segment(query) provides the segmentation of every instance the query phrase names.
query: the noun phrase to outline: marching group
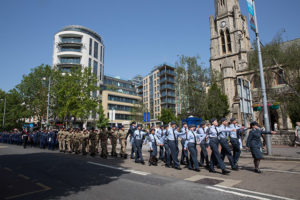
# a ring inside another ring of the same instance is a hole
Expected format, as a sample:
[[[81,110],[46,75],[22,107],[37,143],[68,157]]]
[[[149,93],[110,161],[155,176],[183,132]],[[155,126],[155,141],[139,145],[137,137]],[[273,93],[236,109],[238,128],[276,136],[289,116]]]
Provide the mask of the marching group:
[[[167,125],[160,125],[145,130],[140,123],[132,122],[127,132],[123,126],[108,128],[103,127],[99,130],[92,129],[88,130],[72,129],[61,129],[58,131],[41,131],[28,133],[26,129],[21,132],[16,130],[12,133],[0,133],[0,142],[12,144],[24,145],[24,149],[28,145],[35,146],[39,145],[40,148],[47,148],[53,150],[58,148],[60,152],[80,154],[95,156],[99,151],[101,158],[107,158],[108,154],[107,144],[109,139],[111,143],[111,156],[117,157],[116,147],[119,139],[120,147],[120,156],[125,159],[127,158],[126,148],[128,136],[132,148],[131,149],[130,158],[135,160],[136,163],[145,164],[142,152],[143,145],[148,145],[150,155],[149,158],[149,165],[157,166],[159,159],[164,162],[166,167],[181,170],[181,165],[185,165],[190,170],[200,171],[200,167],[206,167],[211,173],[216,173],[215,165],[222,170],[222,174],[227,174],[231,172],[226,169],[224,162],[226,156],[229,161],[232,170],[238,170],[238,163],[241,152],[241,135],[248,129],[243,126],[239,126],[235,118],[230,119],[230,124],[226,118],[222,118],[219,126],[217,119],[212,118],[209,125],[203,122],[199,126],[191,125],[188,126],[185,122],[180,128],[174,121]],[[262,144],[261,139],[264,134],[273,134],[276,132],[265,132],[259,127],[257,122],[251,122],[246,145],[250,150],[254,159],[255,172],[260,173],[259,165],[260,161],[263,157],[261,152]],[[180,162],[178,158],[179,152],[179,141],[182,145]],[[198,161],[198,150],[197,145],[200,145],[200,161]],[[210,146],[211,153],[210,158],[207,150]],[[221,151],[218,149],[221,145]],[[230,149],[230,142],[232,147]]]

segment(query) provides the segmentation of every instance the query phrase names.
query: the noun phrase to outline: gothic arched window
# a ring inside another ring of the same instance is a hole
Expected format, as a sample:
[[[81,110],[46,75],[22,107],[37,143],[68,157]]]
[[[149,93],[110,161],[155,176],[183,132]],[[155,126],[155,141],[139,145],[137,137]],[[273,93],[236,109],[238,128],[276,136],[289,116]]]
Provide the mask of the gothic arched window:
[[[223,30],[221,30],[220,34],[221,38],[221,42],[222,50],[223,54],[226,54],[226,48],[225,39],[225,35]]]
[[[230,30],[226,29],[226,34],[227,44],[227,48],[229,52],[232,52],[231,40],[229,31]]]

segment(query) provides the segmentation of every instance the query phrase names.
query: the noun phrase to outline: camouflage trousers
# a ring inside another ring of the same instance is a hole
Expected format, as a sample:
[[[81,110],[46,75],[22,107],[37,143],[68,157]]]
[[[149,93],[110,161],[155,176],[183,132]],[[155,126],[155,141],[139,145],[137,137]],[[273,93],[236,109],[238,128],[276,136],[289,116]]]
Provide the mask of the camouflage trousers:
[[[117,139],[115,138],[111,138],[111,143],[112,147],[111,154],[113,155],[117,155],[116,150],[117,143]]]
[[[120,153],[121,155],[125,155],[126,153],[126,139],[124,138],[125,139],[120,139],[121,149]]]
[[[101,156],[107,156],[108,153],[107,148],[107,140],[103,140],[103,142],[101,139]]]
[[[78,140],[74,140],[73,147],[73,149],[77,155],[80,151],[79,149],[80,147],[80,141]]]
[[[95,155],[96,153],[96,140],[90,140],[90,150],[89,148],[90,155]]]

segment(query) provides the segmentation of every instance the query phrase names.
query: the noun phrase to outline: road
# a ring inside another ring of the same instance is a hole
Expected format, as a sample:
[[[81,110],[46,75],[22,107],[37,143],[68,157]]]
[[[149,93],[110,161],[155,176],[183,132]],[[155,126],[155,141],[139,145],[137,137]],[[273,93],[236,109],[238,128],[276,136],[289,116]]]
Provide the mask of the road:
[[[36,148],[30,148],[24,149],[20,146],[0,144],[0,199],[26,199],[30,200],[47,199],[142,199],[219,199],[290,199],[300,199],[299,193],[300,179],[300,162],[288,162],[262,161],[263,174],[259,175],[252,172],[252,160],[243,159],[240,164],[244,167],[239,171],[233,172],[228,176],[224,176],[220,174],[210,174],[204,169],[199,173],[185,169],[178,171],[174,169],[164,168],[161,163],[156,167],[138,164],[129,159],[125,160],[120,158],[110,158],[106,160],[102,159],[98,156],[94,157],[60,153],[56,151],[43,150]]]

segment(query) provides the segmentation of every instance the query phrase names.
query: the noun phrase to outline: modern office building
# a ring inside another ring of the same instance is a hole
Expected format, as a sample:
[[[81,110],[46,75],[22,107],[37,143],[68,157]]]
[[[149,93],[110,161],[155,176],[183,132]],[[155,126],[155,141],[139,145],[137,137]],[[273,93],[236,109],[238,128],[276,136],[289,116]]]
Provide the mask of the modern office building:
[[[55,34],[54,39],[53,62],[53,66],[60,68],[64,72],[69,72],[71,68],[78,66],[85,67],[91,67],[98,79],[98,86],[103,83],[104,73],[104,45],[103,40],[100,35],[93,31],[85,27],[76,25],[73,25],[65,27]]]
[[[176,107],[175,98],[175,76],[176,78],[175,68],[165,64],[164,64],[151,71],[151,73],[144,77],[143,80],[142,85],[138,87],[138,94],[140,95],[142,94],[143,99],[143,103],[146,108],[150,114],[150,123],[153,124],[160,123],[158,120],[158,116],[160,116],[162,109],[172,109],[175,113],[175,105]]]
[[[110,125],[115,125],[117,126],[122,124],[129,128],[130,121],[136,121],[136,115],[142,115],[137,108],[142,99],[142,98],[137,95],[135,85],[129,80],[123,80],[118,77],[104,76],[104,83],[101,87],[102,97],[102,104],[105,114],[110,121]]]

